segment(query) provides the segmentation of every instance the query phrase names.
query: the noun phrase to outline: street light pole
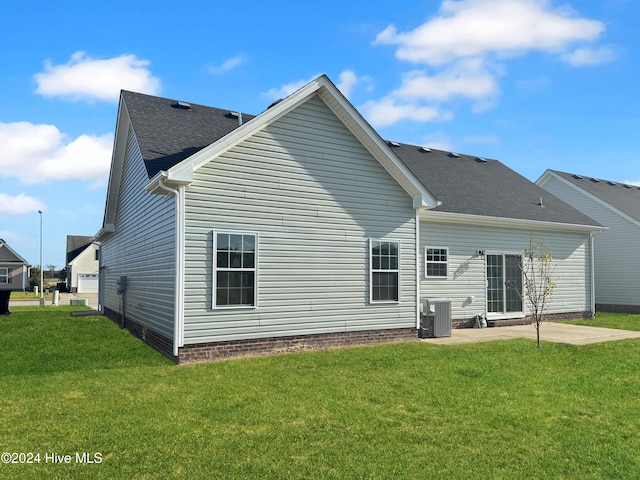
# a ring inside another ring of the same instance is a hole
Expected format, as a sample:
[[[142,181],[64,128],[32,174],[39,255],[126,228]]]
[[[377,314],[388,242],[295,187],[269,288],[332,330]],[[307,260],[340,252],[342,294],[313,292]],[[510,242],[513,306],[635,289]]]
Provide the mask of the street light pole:
[[[45,307],[45,301],[43,293],[43,230],[42,213],[43,213],[40,209],[38,212],[40,216],[40,286],[39,291],[40,295],[39,300],[40,307]]]

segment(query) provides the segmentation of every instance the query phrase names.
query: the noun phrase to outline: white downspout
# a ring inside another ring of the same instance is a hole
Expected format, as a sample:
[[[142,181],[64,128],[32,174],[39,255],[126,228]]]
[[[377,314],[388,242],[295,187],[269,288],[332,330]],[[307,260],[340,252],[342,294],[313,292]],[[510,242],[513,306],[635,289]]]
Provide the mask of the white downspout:
[[[591,314],[594,319],[596,311],[595,290],[595,263],[594,240],[594,232],[589,232],[590,244],[590,292]]]
[[[184,187],[181,186],[176,189],[168,187],[164,184],[164,178],[159,179],[158,187],[163,190],[174,195],[176,202],[175,235],[175,259],[176,263],[175,282],[174,311],[174,330],[173,355],[177,357],[179,352],[179,347],[183,346],[184,338],[184,311],[183,307],[184,295],[184,229],[185,225],[184,216]]]
[[[420,282],[421,278],[420,273],[421,264],[420,257],[420,237],[419,233],[420,227],[419,213],[416,208],[416,232],[415,236],[416,250],[415,254],[416,254],[415,266],[416,272],[416,328],[419,329],[421,320],[421,303],[420,299],[421,287]]]

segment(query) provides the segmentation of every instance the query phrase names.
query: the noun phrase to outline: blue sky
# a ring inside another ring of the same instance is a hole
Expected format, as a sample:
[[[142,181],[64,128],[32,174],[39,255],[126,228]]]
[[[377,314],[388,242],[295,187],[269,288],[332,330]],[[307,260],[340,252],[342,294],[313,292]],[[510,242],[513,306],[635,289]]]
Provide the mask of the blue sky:
[[[258,115],[272,102],[325,72],[384,138],[497,159],[534,182],[547,168],[640,185],[640,162],[638,80],[640,76],[640,36],[636,22],[640,15],[640,3],[632,0],[573,1],[549,0],[344,1],[296,2],[120,1],[105,2],[24,0],[0,3],[0,64],[0,237],[34,265],[39,263],[39,210],[43,211],[45,247],[43,263],[64,267],[66,234],[93,235],[101,228],[120,88]]]

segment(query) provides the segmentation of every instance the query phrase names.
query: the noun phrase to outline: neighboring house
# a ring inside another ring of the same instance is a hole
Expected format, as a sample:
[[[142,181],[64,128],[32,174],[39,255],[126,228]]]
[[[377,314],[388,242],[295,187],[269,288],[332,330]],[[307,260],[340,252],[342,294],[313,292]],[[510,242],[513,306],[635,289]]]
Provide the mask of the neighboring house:
[[[30,267],[29,263],[9,246],[4,240],[0,239],[0,290],[20,290],[24,291],[29,287]]]
[[[67,279],[67,291],[74,293],[94,293],[98,292],[99,278],[99,247],[97,243],[93,241],[93,237],[89,236],[77,236],[67,235],[66,257]]]
[[[609,229],[596,237],[595,252],[595,268],[596,310],[640,313],[640,264],[637,260],[640,249],[640,187],[591,177],[551,170],[547,170],[536,182],[540,185]]]
[[[487,313],[490,319],[521,319],[527,314],[521,298],[522,278],[519,260],[531,237],[546,244],[556,257],[558,288],[550,311],[558,317],[584,317],[592,314],[591,235],[600,229],[598,224],[499,163],[383,141],[325,75],[320,77],[255,117],[126,91],[121,96],[103,226],[95,240],[100,241],[101,305],[106,313],[169,357],[181,363],[256,352],[416,338],[422,298],[448,297],[456,325],[470,325],[476,315]]]

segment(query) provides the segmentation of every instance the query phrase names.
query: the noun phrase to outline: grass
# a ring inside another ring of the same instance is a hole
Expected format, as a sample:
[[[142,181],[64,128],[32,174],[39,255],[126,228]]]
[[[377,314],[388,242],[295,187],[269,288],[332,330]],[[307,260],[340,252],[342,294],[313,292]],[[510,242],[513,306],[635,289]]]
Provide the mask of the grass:
[[[10,297],[11,300],[31,300],[35,301],[39,299],[39,293],[37,296],[35,293],[27,291],[26,292],[18,291],[12,291]],[[52,295],[51,293],[46,293],[42,296],[47,299],[51,299]]]
[[[629,340],[576,347],[545,342],[540,351],[532,341],[518,340],[451,346],[435,346],[417,342],[243,359],[207,364],[176,366],[103,317],[70,317],[70,307],[19,308],[0,320],[0,452],[41,452],[41,464],[0,464],[1,478],[131,478],[135,479],[202,478],[634,478],[640,469],[640,396],[640,340]],[[75,452],[101,453],[102,463],[87,465],[75,463]],[[72,464],[45,464],[45,452],[72,455]]]
[[[591,320],[583,320],[562,322],[572,324],[602,327],[635,331],[640,331],[640,315],[598,312],[595,319]]]

